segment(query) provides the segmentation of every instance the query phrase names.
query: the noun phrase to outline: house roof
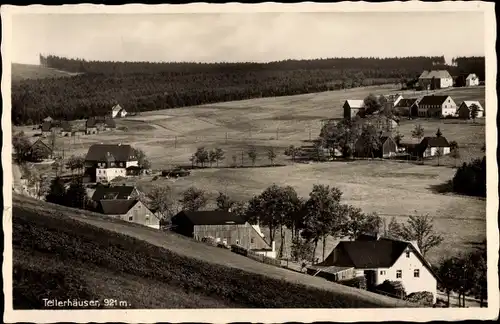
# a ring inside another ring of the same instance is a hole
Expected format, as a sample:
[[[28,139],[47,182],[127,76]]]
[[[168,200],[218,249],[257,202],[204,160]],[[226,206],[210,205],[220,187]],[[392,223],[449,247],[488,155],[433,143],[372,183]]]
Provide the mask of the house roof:
[[[99,203],[100,209],[103,214],[112,215],[121,215],[125,214],[133,207],[138,203],[138,200],[119,199],[115,199],[113,200],[103,200],[99,201]]]
[[[136,159],[134,155],[134,151],[130,145],[114,144],[95,144],[90,147],[86,156],[86,161],[92,161],[97,162],[104,161],[108,161],[112,158],[116,161],[132,161]]]
[[[463,101],[461,105],[461,106],[464,105],[468,108],[469,108],[474,104],[478,106],[479,110],[483,110],[483,108],[479,101]]]
[[[433,70],[431,71],[425,71],[420,75],[419,79],[430,79],[434,78],[438,79],[445,78],[453,78],[447,70]]]
[[[51,150],[47,144],[45,143],[39,138],[40,139],[38,139],[31,145],[30,149],[36,146],[42,145],[42,147],[43,147],[50,151]]]
[[[363,108],[364,106],[364,100],[346,100],[346,102],[349,106],[351,108]]]
[[[63,131],[70,132],[72,131],[72,128],[69,122],[67,121],[62,121],[61,123],[61,127]]]
[[[135,188],[134,186],[113,186],[109,187],[103,186],[97,186],[92,197],[92,200],[97,201],[111,199],[127,199],[133,192]]]
[[[417,101],[417,99],[415,97],[414,99],[402,98],[395,106],[396,108],[401,107],[410,107],[416,103]]]
[[[234,213],[222,211],[194,211],[196,212],[188,211],[182,211],[174,217],[180,217],[184,216],[194,225],[213,225],[244,224],[247,222],[242,218]]]
[[[477,75],[473,73],[471,74],[469,74],[466,79],[468,80],[477,79]]]
[[[425,96],[420,100],[419,105],[423,106],[424,105],[441,105],[445,103],[445,102],[449,97],[450,96],[436,95],[428,95],[430,96]]]
[[[122,110],[123,108],[118,104],[116,105],[112,108],[113,113],[114,112],[118,112]]]
[[[353,269],[353,267],[349,267],[329,266],[322,266],[312,265],[308,267],[308,268],[316,271],[321,270],[321,272],[325,272],[327,273],[334,274],[342,272],[346,270]]]
[[[444,136],[441,136],[437,137],[424,137],[421,142],[420,145],[421,146],[424,148],[431,147],[448,147],[450,146],[448,141],[447,140]]]

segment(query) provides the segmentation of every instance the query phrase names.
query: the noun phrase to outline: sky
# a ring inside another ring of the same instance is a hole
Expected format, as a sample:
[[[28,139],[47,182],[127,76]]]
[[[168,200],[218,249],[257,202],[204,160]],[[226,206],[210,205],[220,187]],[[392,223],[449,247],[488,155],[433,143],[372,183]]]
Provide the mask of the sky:
[[[368,57],[445,56],[448,62],[455,56],[485,56],[484,31],[484,13],[472,12],[407,12],[403,13],[361,12],[335,12],[305,13],[287,12],[283,13],[244,13],[126,14],[17,14],[12,17],[12,62],[38,65],[38,53],[90,60],[133,61],[163,61],[232,62],[245,61],[264,62],[288,59],[307,59],[337,57]]]

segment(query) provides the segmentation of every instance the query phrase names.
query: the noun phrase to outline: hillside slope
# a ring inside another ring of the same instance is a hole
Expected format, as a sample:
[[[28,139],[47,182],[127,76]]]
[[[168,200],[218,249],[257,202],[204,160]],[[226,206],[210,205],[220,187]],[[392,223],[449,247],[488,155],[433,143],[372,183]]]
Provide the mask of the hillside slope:
[[[77,73],[67,72],[51,68],[45,67],[38,65],[22,64],[16,63],[12,63],[11,68],[11,78],[12,82],[20,81],[27,79],[39,79],[50,78],[69,77],[74,76],[79,74]]]
[[[59,298],[100,299],[103,307],[103,298],[112,298],[128,301],[123,307],[140,308],[210,308],[221,307],[282,308],[299,307],[304,308],[407,307],[412,306],[402,301],[335,284],[322,279],[259,263],[226,250],[205,245],[180,236],[88,213],[37,201],[33,199],[13,194],[13,262],[14,308],[43,308],[42,298]]]

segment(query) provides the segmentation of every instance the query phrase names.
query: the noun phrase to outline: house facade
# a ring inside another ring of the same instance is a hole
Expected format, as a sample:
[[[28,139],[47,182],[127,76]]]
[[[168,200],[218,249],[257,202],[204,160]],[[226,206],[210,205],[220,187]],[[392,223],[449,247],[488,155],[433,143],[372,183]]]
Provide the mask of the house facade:
[[[456,116],[457,110],[457,106],[454,100],[449,96],[445,96],[431,95],[429,96],[425,96],[419,101],[418,106],[418,116],[421,117],[439,118],[449,116]]]
[[[133,199],[105,199],[98,202],[98,211],[101,213],[111,217],[153,228],[158,229],[160,228],[160,221],[158,217],[145,205],[141,201]]]
[[[419,78],[419,86],[424,89],[441,89],[446,88],[453,87],[453,78],[447,70],[433,70],[429,71],[423,71]]]
[[[479,84],[479,79],[476,74],[469,74],[466,79],[465,82],[467,87],[476,86],[480,85]]]
[[[398,147],[397,144],[394,139],[390,136],[382,136],[381,139],[381,153],[383,158],[389,158],[395,156],[398,151]]]
[[[451,150],[450,145],[446,138],[442,136],[437,137],[424,137],[419,145],[419,150],[420,156],[424,158],[436,156],[438,151],[440,151],[441,155],[445,155],[450,154]]]
[[[36,150],[36,156],[41,159],[48,159],[52,154],[52,150],[40,139],[39,139],[33,143],[29,150],[29,154],[34,157],[34,153]]]
[[[376,287],[386,280],[401,282],[407,294],[418,292],[427,291],[433,294],[433,302],[436,303],[438,278],[415,244],[410,242],[377,237],[370,239],[358,239],[354,241],[340,241],[330,255],[321,263],[315,265],[309,273],[313,271],[317,273],[325,272],[326,276],[335,280],[345,280],[365,276],[368,290],[376,291]]]
[[[363,117],[365,110],[364,105],[364,101],[362,100],[346,100],[343,106],[344,114],[344,119],[350,120],[351,119],[359,115],[359,116]]]
[[[114,106],[111,111],[111,117],[114,118],[122,118],[126,116],[127,115],[127,111],[118,104]]]
[[[457,113],[458,113],[458,117],[462,119],[470,119],[471,117],[471,107],[473,107],[473,105],[476,105],[478,109],[477,108],[477,113],[476,118],[480,118],[484,117],[484,109],[480,103],[479,101],[464,101],[459,107]]]
[[[394,113],[400,116],[418,116],[418,104],[417,99],[401,99],[394,107]]]
[[[62,122],[61,123],[61,136],[67,137],[65,136],[71,136],[72,132],[72,128],[69,122],[68,121],[64,121]]]
[[[89,149],[85,159],[86,175],[90,176],[91,181],[99,183],[108,182],[117,177],[126,177],[126,171],[129,166],[138,166],[138,161],[133,149],[130,145],[114,144],[94,144]]]
[[[201,241],[205,238],[210,238],[215,240],[215,242],[227,245],[237,245],[260,254],[270,257],[276,257],[274,241],[270,244],[265,240],[261,232],[237,215],[231,212],[219,211],[198,211],[194,212],[186,211],[182,211],[172,218],[172,225],[174,230],[178,233]]]

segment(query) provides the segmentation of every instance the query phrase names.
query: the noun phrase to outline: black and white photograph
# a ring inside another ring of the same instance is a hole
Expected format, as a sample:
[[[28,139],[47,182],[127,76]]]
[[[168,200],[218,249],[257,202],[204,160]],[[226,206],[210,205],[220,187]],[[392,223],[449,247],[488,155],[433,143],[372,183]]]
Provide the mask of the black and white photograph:
[[[5,322],[98,321],[104,319],[123,322],[243,321],[349,321],[498,319],[498,208],[496,58],[495,48],[496,30],[494,3],[479,2],[411,2],[311,4],[246,4],[134,5],[2,6],[2,131],[4,263]]]

